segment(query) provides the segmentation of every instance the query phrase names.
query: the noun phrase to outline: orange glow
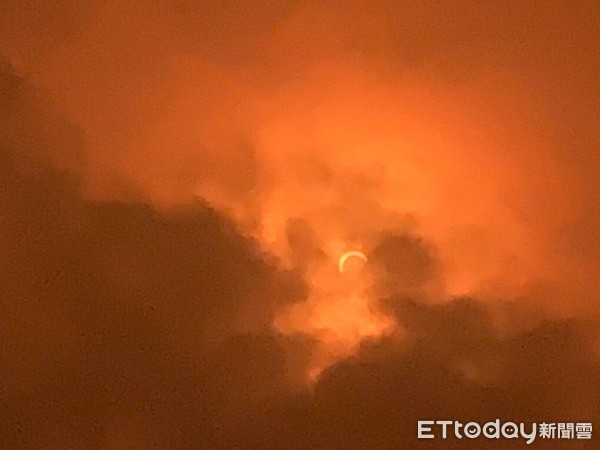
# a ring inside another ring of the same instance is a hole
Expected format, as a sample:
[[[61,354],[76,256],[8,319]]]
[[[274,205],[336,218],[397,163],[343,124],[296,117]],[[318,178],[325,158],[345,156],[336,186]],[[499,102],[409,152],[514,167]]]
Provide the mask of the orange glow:
[[[578,58],[596,42],[574,23],[561,26],[553,9],[523,6],[523,17],[540,17],[526,27],[494,7],[456,27],[442,6],[439,13],[394,2],[370,10],[366,2],[301,2],[292,8],[271,9],[232,8],[245,17],[238,22],[228,8],[187,14],[167,2],[112,2],[81,12],[81,27],[57,31],[54,41],[44,34],[54,28],[31,26],[30,33],[18,33],[20,8],[4,16],[2,53],[43,92],[81,133],[85,148],[78,168],[88,197],[97,199],[142,200],[160,208],[191,203],[199,198],[235,220],[242,233],[256,240],[265,252],[275,255],[283,267],[297,271],[310,288],[308,299],[296,315],[287,311],[274,322],[281,331],[303,330],[326,345],[344,341],[350,349],[364,336],[382,334],[389,324],[367,306],[377,301],[368,293],[372,275],[367,270],[341,281],[338,257],[358,242],[367,244],[388,231],[416,234],[435,248],[441,269],[424,302],[467,295],[492,303],[500,298],[520,298],[540,285],[551,292],[568,292],[579,301],[564,301],[561,294],[534,300],[540,308],[560,312],[597,307],[597,286],[579,279],[597,280],[596,238],[578,241],[595,227],[597,149],[585,146],[594,136],[571,136],[579,126],[593,129],[594,105],[585,105],[597,79],[597,69]],[[289,226],[301,221],[309,237],[295,248],[289,241]],[[510,54],[510,45],[494,46],[505,29],[517,52]],[[220,17],[215,30],[205,24],[212,13]],[[569,43],[580,32],[581,46]],[[456,20],[470,15],[461,9]],[[525,40],[520,28],[532,34]]]
[[[0,448],[17,449],[298,448],[321,450],[467,448],[468,442],[445,438],[441,423],[430,427],[437,440],[419,441],[419,420],[459,419],[463,439],[467,421],[511,420],[542,430],[542,421],[560,421],[544,448],[561,448],[563,438],[587,438],[600,436],[600,0],[565,1],[229,0],[0,0]],[[482,431],[472,448],[521,447],[518,441],[488,442]]]
[[[376,338],[393,331],[396,325],[393,318],[377,310],[373,298],[368,294],[372,281],[368,271],[352,271],[350,278],[341,269],[348,258],[356,258],[366,261],[366,256],[361,252],[353,251],[344,253],[336,266],[335,259],[331,258],[315,269],[311,276],[311,294],[305,302],[293,305],[281,313],[275,321],[275,327],[282,333],[291,335],[302,333],[315,337],[320,343],[313,356],[313,362],[308,368],[309,379],[315,380],[322,370],[339,360],[354,353],[364,339]]]

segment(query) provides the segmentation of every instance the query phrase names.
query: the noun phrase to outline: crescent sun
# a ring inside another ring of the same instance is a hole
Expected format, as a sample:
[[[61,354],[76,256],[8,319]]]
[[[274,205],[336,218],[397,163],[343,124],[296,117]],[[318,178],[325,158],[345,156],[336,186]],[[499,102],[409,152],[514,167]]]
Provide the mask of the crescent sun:
[[[347,260],[354,257],[358,258],[364,261],[365,262],[369,261],[368,260],[365,254],[359,251],[350,251],[345,253],[340,257],[340,258],[338,262],[338,269],[340,273],[344,273],[344,266]]]

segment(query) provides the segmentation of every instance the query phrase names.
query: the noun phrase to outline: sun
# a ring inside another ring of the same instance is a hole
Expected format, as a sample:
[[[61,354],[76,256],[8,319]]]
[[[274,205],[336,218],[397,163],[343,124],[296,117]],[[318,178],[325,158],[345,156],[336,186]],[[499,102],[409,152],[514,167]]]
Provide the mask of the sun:
[[[347,261],[353,258],[361,259],[365,264],[368,260],[367,256],[363,253],[359,251],[348,251],[341,256],[338,262],[338,269],[340,273],[344,273],[346,270],[345,266]]]

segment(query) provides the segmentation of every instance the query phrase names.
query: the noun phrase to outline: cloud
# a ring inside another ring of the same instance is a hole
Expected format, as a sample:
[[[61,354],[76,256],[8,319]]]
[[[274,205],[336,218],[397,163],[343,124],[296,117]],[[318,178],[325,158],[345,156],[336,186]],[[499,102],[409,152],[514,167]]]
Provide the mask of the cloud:
[[[244,373],[253,366],[254,377],[263,370],[262,390],[273,388],[267,377],[277,376],[279,347],[260,335],[267,333],[277,307],[304,298],[303,282],[275,266],[275,259],[261,251],[256,242],[240,236],[232,222],[202,203],[162,215],[149,206],[137,203],[97,202],[84,199],[75,175],[54,170],[43,158],[47,149],[69,147],[75,141],[68,135],[47,133],[45,124],[58,122],[52,111],[38,112],[33,89],[9,72],[2,72],[2,98],[8,124],[15,123],[20,127],[6,127],[1,135],[3,150],[1,210],[2,214],[2,373],[1,378],[4,415],[1,419],[5,445],[14,448],[22,446],[101,445],[113,421],[128,420],[132,410],[134,423],[153,396],[198,387],[207,379],[215,387],[224,381],[209,370]],[[174,407],[173,400],[165,398],[154,406],[168,410]],[[250,393],[258,386],[252,382],[238,389]],[[100,420],[102,429],[94,429]]]
[[[101,199],[142,198],[160,207],[187,203],[199,196],[234,218],[267,249],[287,259],[286,227],[289,220],[306,220],[331,258],[340,241],[359,241],[390,226],[397,216],[412,215],[420,233],[438,247],[448,295],[476,295],[491,299],[490,286],[503,285],[503,296],[517,296],[541,284],[554,292],[578,291],[578,303],[564,303],[562,294],[539,306],[561,315],[593,311],[598,286],[595,280],[596,229],[597,127],[595,120],[597,82],[596,33],[599,12],[592,1],[570,8],[555,1],[543,8],[536,5],[417,5],[385,0],[367,4],[357,0],[338,5],[299,1],[284,2],[260,1],[248,6],[232,0],[215,6],[206,1],[90,2],[61,1],[51,8],[37,1],[26,6],[10,0],[2,2],[1,52],[44,93],[67,120],[78,128],[85,150],[75,158],[59,148],[48,150],[61,166],[77,167],[86,195]]]

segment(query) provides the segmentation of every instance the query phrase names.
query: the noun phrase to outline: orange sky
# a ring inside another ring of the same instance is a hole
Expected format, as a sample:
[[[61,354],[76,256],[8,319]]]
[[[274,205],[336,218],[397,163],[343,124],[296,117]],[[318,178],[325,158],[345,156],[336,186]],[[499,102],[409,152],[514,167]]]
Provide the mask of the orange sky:
[[[260,0],[256,2],[183,0],[26,1],[0,0],[0,54],[26,89],[7,75],[4,97],[18,91],[18,109],[6,100],[1,136],[19,169],[36,174],[45,164],[78,180],[76,205],[118,201],[133,208],[145,203],[164,220],[180,220],[177,212],[205,201],[244,239],[253,240],[276,280],[233,309],[232,316],[222,323],[220,315],[196,335],[192,325],[171,337],[176,342],[218,341],[224,329],[251,333],[265,328],[294,340],[300,336],[312,341],[310,355],[293,370],[312,375],[358,352],[375,339],[389,339],[404,347],[415,339],[413,325],[403,321],[397,305],[410,298],[432,308],[451,308],[455,297],[476,298],[491,314],[496,332],[507,332],[511,307],[524,308],[525,329],[546,319],[597,319],[600,260],[598,177],[600,165],[598,8],[595,2],[407,2],[386,0],[337,2]],[[129,275],[139,290],[158,266],[153,253],[138,271],[126,276],[128,255],[112,248],[106,257],[120,259],[107,277],[124,283]],[[370,260],[354,274],[339,274],[338,258],[350,249],[364,252]],[[65,229],[86,230],[85,213],[74,212]],[[290,360],[302,360],[301,352],[285,347]],[[291,276],[294,288],[280,290],[279,283]],[[232,265],[250,281],[242,262]]]

